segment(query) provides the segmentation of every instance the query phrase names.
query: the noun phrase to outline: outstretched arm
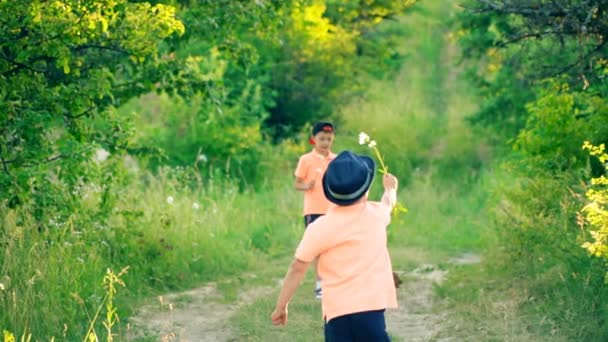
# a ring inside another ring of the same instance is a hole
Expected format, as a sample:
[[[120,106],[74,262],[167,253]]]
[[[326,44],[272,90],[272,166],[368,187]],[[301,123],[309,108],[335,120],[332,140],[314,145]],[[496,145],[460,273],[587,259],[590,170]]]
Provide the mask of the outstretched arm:
[[[289,302],[295,293],[306,273],[308,267],[310,263],[299,260],[300,259],[295,258],[290,267],[284,280],[282,288],[274,311],[271,316],[272,322],[275,325],[286,325],[288,312],[287,309]]]

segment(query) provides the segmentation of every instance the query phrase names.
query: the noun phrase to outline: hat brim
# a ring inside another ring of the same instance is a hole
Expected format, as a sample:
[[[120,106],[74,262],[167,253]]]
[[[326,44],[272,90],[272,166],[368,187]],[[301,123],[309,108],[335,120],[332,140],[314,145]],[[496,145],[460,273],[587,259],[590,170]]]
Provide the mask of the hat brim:
[[[333,196],[327,184],[326,178],[326,174],[324,174],[322,182],[324,194],[328,200],[335,204],[345,206],[351,205],[361,199],[368,191],[374,181],[376,165],[373,159],[367,156],[359,155],[355,156],[367,165],[370,176],[365,184],[364,184],[355,192],[359,193],[358,196],[352,198],[346,199],[340,199]]]

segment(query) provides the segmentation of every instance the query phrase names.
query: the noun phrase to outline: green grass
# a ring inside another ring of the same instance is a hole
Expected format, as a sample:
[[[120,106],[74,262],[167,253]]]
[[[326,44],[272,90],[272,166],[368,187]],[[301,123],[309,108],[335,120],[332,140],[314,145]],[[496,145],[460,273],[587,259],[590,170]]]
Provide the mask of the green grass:
[[[539,176],[529,176],[522,188],[516,186],[524,176],[516,173],[494,170],[483,177],[492,179],[485,188],[491,189],[508,188],[492,195],[493,199],[486,204],[485,225],[489,234],[484,252],[484,262],[478,265],[455,267],[445,282],[436,288],[443,304],[440,309],[450,313],[450,324],[442,335],[464,339],[471,335],[483,341],[501,340],[510,341],[596,341],[605,340],[606,330],[603,320],[606,290],[602,271],[606,266],[587,256],[576,239],[579,228],[573,224],[573,217],[581,206],[571,188],[566,188],[559,179]]]
[[[77,339],[83,336],[88,323],[101,303],[104,293],[101,283],[106,267],[112,267],[116,272],[128,265],[130,270],[123,278],[127,286],[119,289],[118,300],[119,313],[124,322],[139,299],[171,290],[184,289],[208,280],[238,275],[248,270],[263,256],[282,256],[291,250],[300,230],[299,210],[300,196],[291,189],[290,181],[267,191],[239,193],[236,185],[224,180],[221,184],[209,182],[203,187],[193,189],[185,187],[178,175],[162,173],[156,176],[143,174],[136,175],[126,188],[118,186],[112,190],[116,200],[111,214],[101,228],[95,219],[98,215],[102,192],[90,191],[79,204],[79,210],[53,219],[39,231],[34,228],[33,209],[25,207],[15,210],[5,207],[0,207],[0,220],[6,230],[0,282],[5,286],[0,295],[0,321],[4,327],[19,335],[26,333],[41,339],[60,338]]]

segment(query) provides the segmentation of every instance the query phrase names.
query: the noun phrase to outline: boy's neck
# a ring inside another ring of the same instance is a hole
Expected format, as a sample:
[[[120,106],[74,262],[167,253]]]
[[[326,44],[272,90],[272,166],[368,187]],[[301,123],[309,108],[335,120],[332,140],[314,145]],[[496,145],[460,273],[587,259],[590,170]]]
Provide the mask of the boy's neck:
[[[327,157],[328,156],[330,152],[329,153],[329,149],[327,150],[320,150],[315,147],[314,150],[317,153],[325,157]]]

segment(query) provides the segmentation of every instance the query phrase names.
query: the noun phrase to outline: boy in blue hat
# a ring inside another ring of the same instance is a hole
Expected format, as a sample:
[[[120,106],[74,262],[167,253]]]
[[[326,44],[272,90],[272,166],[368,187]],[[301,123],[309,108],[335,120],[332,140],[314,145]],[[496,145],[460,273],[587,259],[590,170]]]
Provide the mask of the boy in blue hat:
[[[395,204],[398,181],[393,175],[388,174],[383,177],[384,193],[381,202],[368,201],[367,197],[375,174],[375,163],[371,158],[346,151],[341,153],[330,163],[322,181],[323,192],[330,201],[335,204],[325,215],[309,225],[295,253],[295,257],[286,276],[274,311],[270,317],[274,325],[283,325],[287,324],[287,306],[303,278],[310,263],[318,257],[318,271],[323,281],[322,311],[325,322],[325,341],[390,341],[385,327],[384,310],[397,307],[396,291],[392,273],[392,268],[387,246],[387,227],[391,220],[391,212]]]

